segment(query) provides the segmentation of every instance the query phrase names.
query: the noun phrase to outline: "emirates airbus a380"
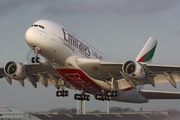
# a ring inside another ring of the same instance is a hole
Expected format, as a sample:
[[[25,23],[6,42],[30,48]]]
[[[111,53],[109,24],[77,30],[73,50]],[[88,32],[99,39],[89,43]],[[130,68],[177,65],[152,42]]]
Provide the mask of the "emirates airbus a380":
[[[135,60],[129,60],[123,63],[119,62],[112,61],[73,33],[67,29],[60,25],[52,21],[46,20],[38,20],[32,24],[30,28],[26,31],[25,36],[26,41],[30,48],[34,50],[35,55],[30,62],[21,63],[13,61],[10,61],[5,64],[4,67],[0,68],[0,77],[5,77],[9,84],[12,84],[12,79],[18,81],[24,87],[24,81],[30,81],[34,87],[37,87],[37,82],[41,82],[46,88],[49,84],[53,84],[58,90],[56,93],[57,96],[68,96],[69,92],[65,89],[67,88],[80,91],[80,94],[75,94],[73,99],[80,100],[90,100],[90,96],[88,94],[93,94],[96,100],[111,100],[127,102],[138,103],[143,103],[148,102],[149,99],[180,99],[180,93],[176,92],[152,91],[147,90],[143,90],[143,85],[150,84],[155,87],[155,83],[162,83],[169,82],[172,86],[176,88],[176,82],[180,80],[180,66],[164,65],[151,64],[152,59],[157,45],[157,41],[151,37],[149,39]],[[43,56],[46,60],[40,60],[39,55]]]

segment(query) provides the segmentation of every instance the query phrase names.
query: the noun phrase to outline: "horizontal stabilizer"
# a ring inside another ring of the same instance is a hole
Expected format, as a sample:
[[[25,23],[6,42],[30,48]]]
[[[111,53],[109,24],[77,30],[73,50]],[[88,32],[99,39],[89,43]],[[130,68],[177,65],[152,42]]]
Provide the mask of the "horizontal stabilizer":
[[[141,95],[145,97],[147,99],[180,99],[180,92],[172,92],[160,91],[156,91],[144,90],[140,90]]]

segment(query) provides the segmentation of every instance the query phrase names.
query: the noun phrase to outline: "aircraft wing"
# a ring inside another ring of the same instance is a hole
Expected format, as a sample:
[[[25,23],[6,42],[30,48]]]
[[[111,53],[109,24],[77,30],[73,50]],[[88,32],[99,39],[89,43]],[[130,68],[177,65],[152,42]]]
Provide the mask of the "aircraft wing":
[[[140,90],[141,96],[142,94],[145,98],[150,99],[180,99],[180,92],[170,92],[158,91],[144,90]]]
[[[116,78],[117,79],[119,79],[123,78],[119,71],[121,71],[123,63],[116,62],[104,61],[100,61],[99,59],[95,59],[81,58],[77,58],[76,61],[78,66],[86,73],[90,76],[95,79],[104,80],[108,80],[112,78],[112,76]]]
[[[111,80],[112,77],[116,79],[119,89],[123,89],[125,88],[132,87],[140,85],[150,84],[154,87],[156,83],[161,83],[170,82],[171,85],[176,88],[176,82],[180,81],[180,66],[166,65],[160,65],[145,63],[138,63],[144,70],[146,72],[145,75],[146,75],[144,79],[140,80],[136,80],[131,77],[127,76],[126,75],[123,71],[122,68],[124,63],[109,61],[102,61],[98,59],[79,58],[77,58],[76,61],[79,67],[86,73],[91,77],[100,80]]]
[[[75,90],[77,89],[73,86],[67,81],[61,77],[53,67],[48,61],[43,61],[43,60],[39,63],[29,63],[27,62],[18,64],[25,69],[27,75],[25,79],[21,80],[17,80],[23,87],[24,85],[24,81],[30,81],[35,88],[37,87],[37,82],[41,82],[46,88],[48,85],[48,84],[52,84],[58,89],[62,86]],[[12,84],[12,79],[14,78],[11,78],[7,75],[6,75],[4,71],[4,67],[0,67],[0,78],[5,77],[9,84]],[[17,72],[16,74],[18,74]],[[18,70],[18,67],[17,68]]]

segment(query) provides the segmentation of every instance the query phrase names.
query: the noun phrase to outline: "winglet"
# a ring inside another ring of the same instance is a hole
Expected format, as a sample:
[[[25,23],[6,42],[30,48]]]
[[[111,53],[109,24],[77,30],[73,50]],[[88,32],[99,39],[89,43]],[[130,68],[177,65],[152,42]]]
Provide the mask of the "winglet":
[[[154,38],[150,37],[143,48],[139,54],[136,59],[137,62],[144,62],[151,63],[153,57],[157,44],[157,42]]]

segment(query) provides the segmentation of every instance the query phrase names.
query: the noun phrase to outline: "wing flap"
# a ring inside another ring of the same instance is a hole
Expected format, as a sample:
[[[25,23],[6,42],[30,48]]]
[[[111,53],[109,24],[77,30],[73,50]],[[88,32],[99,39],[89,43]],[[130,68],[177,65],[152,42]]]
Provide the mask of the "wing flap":
[[[150,99],[180,99],[180,92],[172,92],[158,91],[143,90],[140,90],[140,92],[145,98]]]
[[[132,87],[128,81],[124,78],[120,72],[121,70],[122,72],[122,67],[123,63],[110,61],[102,61],[98,59],[79,58],[77,58],[76,61],[78,66],[87,74],[91,77],[98,80],[111,80],[112,77],[116,79],[118,81],[118,85],[119,89],[123,89],[125,88]],[[170,82],[174,87],[176,86],[175,82],[179,82],[180,80],[180,66],[166,65],[158,65],[145,63],[141,63],[143,67],[147,73],[147,75],[145,79],[140,81],[134,80],[134,82],[136,86],[141,85],[150,84],[154,86],[155,86],[156,83],[165,83]]]
[[[164,83],[171,82],[169,81],[167,76],[163,74],[159,74],[161,75],[155,75],[155,78],[154,76],[155,83]],[[171,76],[174,80],[175,82],[179,82],[180,80],[180,74],[171,74]]]
[[[144,68],[150,72],[150,73],[157,74],[163,74],[164,72],[164,71],[168,73],[180,73],[180,66],[174,65],[162,65],[154,64],[140,63],[144,66],[142,67],[146,67]]]
[[[123,89],[127,88],[132,87],[127,81],[127,80],[123,78],[124,79],[117,80],[119,90],[122,89]]]
[[[112,78],[112,76],[117,79],[123,78],[121,74],[118,72],[121,71],[121,70],[123,63],[108,61],[102,61],[98,59],[94,59],[82,58],[77,58],[76,61],[77,65],[86,73],[91,77],[95,79],[102,80],[108,80]]]

